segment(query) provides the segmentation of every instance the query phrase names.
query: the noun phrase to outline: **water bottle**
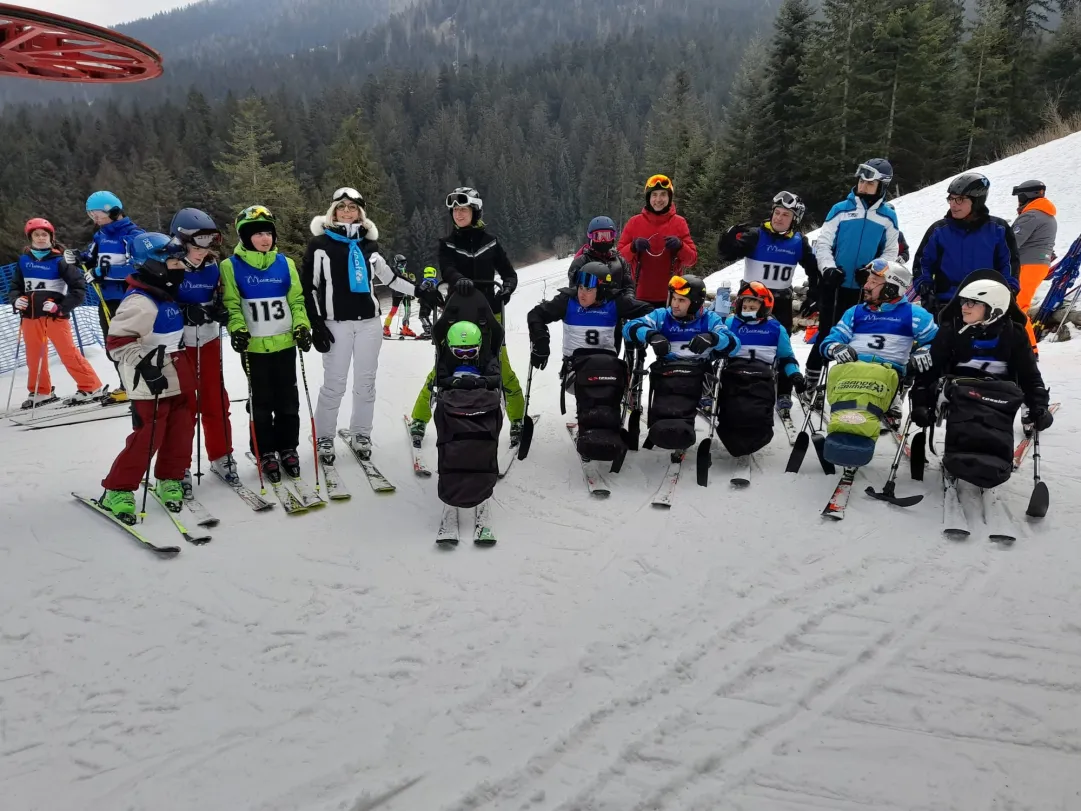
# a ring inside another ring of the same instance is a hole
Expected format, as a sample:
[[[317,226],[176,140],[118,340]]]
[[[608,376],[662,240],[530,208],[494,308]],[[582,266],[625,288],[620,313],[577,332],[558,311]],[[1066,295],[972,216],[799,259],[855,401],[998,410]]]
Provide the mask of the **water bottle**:
[[[729,282],[725,282],[717,289],[714,304],[714,311],[723,318],[727,318],[731,311],[731,301],[730,297],[731,291],[731,286]]]

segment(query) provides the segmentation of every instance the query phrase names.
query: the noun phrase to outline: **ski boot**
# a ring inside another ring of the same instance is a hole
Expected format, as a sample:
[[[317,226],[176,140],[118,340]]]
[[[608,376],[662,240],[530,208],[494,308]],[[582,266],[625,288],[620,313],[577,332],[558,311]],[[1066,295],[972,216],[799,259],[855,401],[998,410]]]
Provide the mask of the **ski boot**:
[[[231,453],[217,459],[211,461],[210,467],[213,472],[231,485],[240,483],[236,463]]]
[[[510,424],[510,447],[516,447],[520,444],[523,428],[524,420],[513,420]]]
[[[277,453],[273,452],[263,453],[260,459],[260,465],[264,477],[275,485],[279,484],[282,480],[281,475],[281,466],[280,466]]]
[[[21,409],[28,410],[43,406],[58,401],[59,397],[55,393],[55,387],[53,387],[48,394],[31,393],[27,399],[21,405]]]
[[[280,452],[280,457],[281,465],[289,477],[295,479],[300,478],[301,472],[299,458],[296,449],[288,449]]]
[[[400,336],[407,338],[418,338],[417,334],[412,330],[408,324],[403,324],[400,331]]]
[[[64,405],[69,406],[74,406],[92,402],[102,399],[105,395],[107,391],[107,387],[103,386],[93,391],[78,391],[72,396],[64,401]]]
[[[110,513],[121,522],[130,526],[136,524],[136,507],[134,493],[130,491],[112,490],[107,490],[99,503],[101,507]]]
[[[166,480],[158,479],[155,489],[161,501],[170,512],[177,513],[181,511],[184,499],[184,489],[181,481],[175,480]]]
[[[383,330],[383,337],[388,339],[392,337],[389,325],[384,325]]]
[[[358,434],[353,434],[349,440],[350,447],[353,451],[360,459],[365,460],[371,459],[372,445],[369,436]]]
[[[109,392],[105,402],[110,403],[123,403],[128,401],[128,394],[125,389],[122,387]]]
[[[415,418],[409,425],[409,431],[412,441],[413,447],[420,448],[425,434],[427,422]]]
[[[792,398],[789,396],[778,396],[775,407],[776,411],[782,418],[786,419],[790,418],[790,413],[792,405]]]
[[[330,436],[325,436],[317,439],[316,446],[321,464],[331,466],[335,464],[336,458],[334,443],[334,438]]]
[[[185,500],[190,500],[194,498],[193,489],[193,481],[190,469],[186,469],[181,483],[183,491],[183,496]]]
[[[685,450],[672,450],[670,456],[670,462],[673,464],[677,464],[682,462],[684,458],[685,454]]]

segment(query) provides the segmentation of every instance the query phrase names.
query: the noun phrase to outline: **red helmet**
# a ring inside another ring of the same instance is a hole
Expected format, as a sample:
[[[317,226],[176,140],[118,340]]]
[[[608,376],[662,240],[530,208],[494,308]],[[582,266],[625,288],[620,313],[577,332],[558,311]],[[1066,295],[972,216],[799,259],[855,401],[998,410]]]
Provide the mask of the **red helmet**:
[[[43,218],[32,218],[25,223],[24,233],[28,238],[34,230],[45,230],[55,239],[55,230],[53,225],[47,220]]]
[[[741,285],[736,297],[737,307],[741,306],[740,300],[746,298],[751,298],[760,301],[762,305],[758,314],[761,319],[768,318],[772,313],[774,302],[774,297],[771,291],[763,284],[757,281],[748,282],[744,281]]]

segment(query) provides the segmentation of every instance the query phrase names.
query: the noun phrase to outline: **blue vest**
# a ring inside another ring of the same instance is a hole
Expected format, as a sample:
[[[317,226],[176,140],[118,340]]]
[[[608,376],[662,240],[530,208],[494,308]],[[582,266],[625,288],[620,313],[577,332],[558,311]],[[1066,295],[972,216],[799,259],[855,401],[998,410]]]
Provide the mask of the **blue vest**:
[[[1008,371],[1008,365],[1007,360],[1001,357],[1005,353],[999,348],[1000,336],[996,334],[994,337],[972,340],[972,358],[968,361],[957,364],[958,368],[968,369],[984,374],[1000,376],[1006,375]]]
[[[759,231],[759,238],[753,251],[746,257],[744,265],[744,281],[759,281],[772,290],[783,290],[791,288],[795,267],[801,260],[803,253],[803,236],[798,232],[789,237],[774,234],[763,227]]]
[[[912,303],[903,301],[888,312],[872,310],[864,305],[857,305],[853,317],[853,338],[850,344],[860,356],[870,356],[902,367],[907,364],[910,356],[914,337]]]
[[[115,222],[99,227],[92,236],[92,240],[97,249],[97,263],[103,272],[104,280],[101,285],[103,296],[110,301],[125,297],[127,276],[133,271],[129,254],[129,240],[143,231],[128,219],[124,218]]]
[[[242,301],[242,309],[249,332],[253,337],[267,338],[292,332],[292,315],[287,297],[291,287],[291,276],[288,262],[285,256],[279,253],[267,270],[259,270],[246,263],[237,253],[232,256],[234,279]]]
[[[220,271],[217,263],[211,263],[197,270],[185,270],[184,279],[177,291],[176,298],[178,302],[186,304],[208,304],[212,302],[219,283]]]
[[[669,342],[671,347],[671,355],[682,358],[704,358],[706,355],[697,355],[691,352],[688,345],[696,335],[711,331],[706,311],[703,310],[693,319],[688,322],[681,322],[672,317],[671,313],[667,311],[662,327],[660,331]]]
[[[563,337],[563,356],[570,357],[577,349],[603,349],[615,353],[615,339],[619,318],[615,301],[611,300],[589,308],[583,308],[578,302],[576,297],[572,297],[568,302],[564,318]]]
[[[732,356],[761,361],[772,365],[776,361],[781,332],[784,328],[776,319],[770,318],[764,321],[746,322],[734,315],[727,323],[728,329],[737,336],[741,343],[741,349]]]
[[[24,280],[24,292],[45,291],[65,295],[68,289],[60,274],[59,265],[63,255],[58,254],[39,260],[29,254],[23,254],[19,259],[19,267]]]
[[[162,301],[142,290],[135,288],[130,288],[124,298],[135,295],[143,296],[153,302],[157,308],[157,313],[151,334],[140,338],[140,342],[152,348],[164,344],[168,354],[179,350],[184,328],[184,320],[180,308],[175,302],[167,301]]]

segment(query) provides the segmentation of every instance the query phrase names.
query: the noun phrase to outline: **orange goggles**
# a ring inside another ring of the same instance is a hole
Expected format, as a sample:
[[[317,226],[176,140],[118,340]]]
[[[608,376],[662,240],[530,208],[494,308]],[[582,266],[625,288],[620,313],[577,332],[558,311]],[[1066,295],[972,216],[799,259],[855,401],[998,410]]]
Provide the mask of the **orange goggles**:
[[[691,289],[690,285],[684,277],[680,276],[675,276],[671,278],[668,286],[671,291],[679,295],[685,296],[689,296]]]
[[[658,174],[650,177],[645,184],[645,190],[648,191],[659,188],[665,190],[672,191],[672,181],[666,176],[662,174]]]

